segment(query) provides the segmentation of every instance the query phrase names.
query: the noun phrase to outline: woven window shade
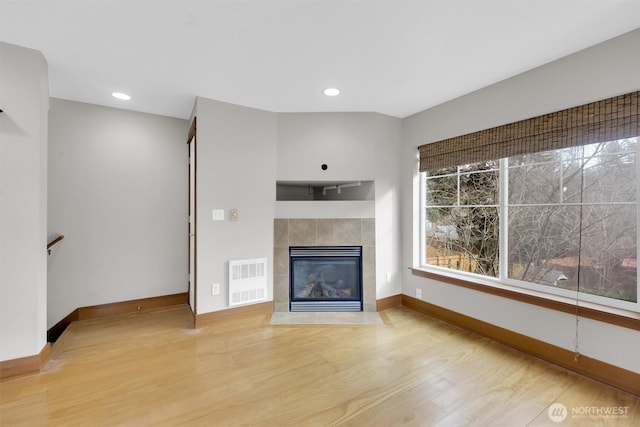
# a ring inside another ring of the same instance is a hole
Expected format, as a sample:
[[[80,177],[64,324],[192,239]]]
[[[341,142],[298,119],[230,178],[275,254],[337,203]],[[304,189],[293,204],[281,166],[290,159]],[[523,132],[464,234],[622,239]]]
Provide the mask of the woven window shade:
[[[421,172],[523,154],[544,151],[632,137],[640,135],[640,116],[639,105],[640,91],[627,94],[560,111],[444,140],[419,146]]]

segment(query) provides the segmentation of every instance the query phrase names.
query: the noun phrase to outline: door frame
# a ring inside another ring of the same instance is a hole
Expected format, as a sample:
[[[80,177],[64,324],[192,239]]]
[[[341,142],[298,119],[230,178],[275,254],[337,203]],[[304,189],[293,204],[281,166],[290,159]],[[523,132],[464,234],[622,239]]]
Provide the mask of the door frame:
[[[194,325],[197,314],[197,234],[197,134],[197,118],[194,117],[189,130],[187,139],[188,161],[188,227],[187,231],[188,271],[188,283],[189,303],[191,302],[190,293],[193,292],[193,307],[191,307],[194,319]]]

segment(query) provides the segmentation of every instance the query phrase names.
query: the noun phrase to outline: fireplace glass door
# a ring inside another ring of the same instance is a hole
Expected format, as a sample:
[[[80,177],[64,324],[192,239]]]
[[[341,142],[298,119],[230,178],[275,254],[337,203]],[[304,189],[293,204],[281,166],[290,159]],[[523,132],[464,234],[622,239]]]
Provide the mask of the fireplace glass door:
[[[358,246],[340,247],[330,246],[332,247],[290,247],[290,311],[362,311],[362,248]]]

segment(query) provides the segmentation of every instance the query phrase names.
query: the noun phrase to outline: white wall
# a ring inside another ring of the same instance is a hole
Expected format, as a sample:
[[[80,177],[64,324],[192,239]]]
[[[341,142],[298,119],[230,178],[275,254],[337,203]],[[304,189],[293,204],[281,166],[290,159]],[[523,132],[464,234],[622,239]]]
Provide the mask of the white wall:
[[[8,360],[38,354],[46,344],[46,314],[47,280],[46,276],[47,212],[47,130],[48,86],[47,63],[40,52],[0,42],[0,107],[4,112],[0,114],[0,360]]]
[[[273,300],[273,224],[276,193],[276,114],[207,99],[198,97],[195,112],[197,119],[197,315],[228,308],[228,261],[241,259],[268,258],[268,287],[267,300]],[[212,209],[224,209],[225,221],[212,221]],[[230,221],[229,209],[238,209],[239,219],[235,222]],[[220,294],[213,296],[210,288],[214,282],[220,284]]]
[[[399,169],[401,149],[402,123],[400,119],[375,113],[288,113],[278,115],[278,139],[277,180],[282,181],[336,181],[345,182],[375,180],[376,256],[376,286],[378,299],[400,293],[400,240],[400,176]],[[325,217],[322,211],[323,207],[330,207],[329,203],[341,203],[333,201],[315,205],[319,211],[313,217]],[[327,164],[327,170],[321,170],[321,164]],[[387,273],[391,273],[391,281],[387,283]]]
[[[49,294],[48,299],[48,327],[52,326],[78,307],[186,292],[188,269],[187,258],[188,148],[186,141],[189,122],[184,120],[52,98],[49,119],[49,205],[48,233],[65,235],[65,239],[55,247],[48,263]]]
[[[403,257],[405,266],[416,265],[415,244],[418,234],[416,189],[417,179],[417,147],[422,144],[527,118],[638,90],[640,86],[640,29],[541,67],[404,119],[403,184]],[[403,293],[414,297],[416,288],[422,289],[423,300],[573,351],[575,320],[574,316],[414,276],[403,269]],[[580,322],[580,350],[582,354],[640,373],[640,332],[582,318]]]

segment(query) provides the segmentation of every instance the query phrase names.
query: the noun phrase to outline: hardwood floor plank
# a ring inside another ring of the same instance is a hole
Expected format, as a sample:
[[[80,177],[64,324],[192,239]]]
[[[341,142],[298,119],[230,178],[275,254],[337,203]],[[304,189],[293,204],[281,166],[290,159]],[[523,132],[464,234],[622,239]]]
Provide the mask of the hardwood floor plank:
[[[268,325],[269,317],[263,314],[215,323],[195,330],[189,307],[182,306],[73,322],[51,349],[51,359],[41,373],[0,382],[0,426],[27,426],[89,425],[94,426],[223,426],[246,425],[269,426],[459,426],[524,426],[555,425],[548,416],[549,405],[560,401],[570,410],[587,406],[627,408],[627,417],[615,420],[615,426],[640,425],[640,398],[578,375],[485,338],[401,306],[380,312],[385,325]],[[566,419],[566,425],[607,425],[603,419]]]

